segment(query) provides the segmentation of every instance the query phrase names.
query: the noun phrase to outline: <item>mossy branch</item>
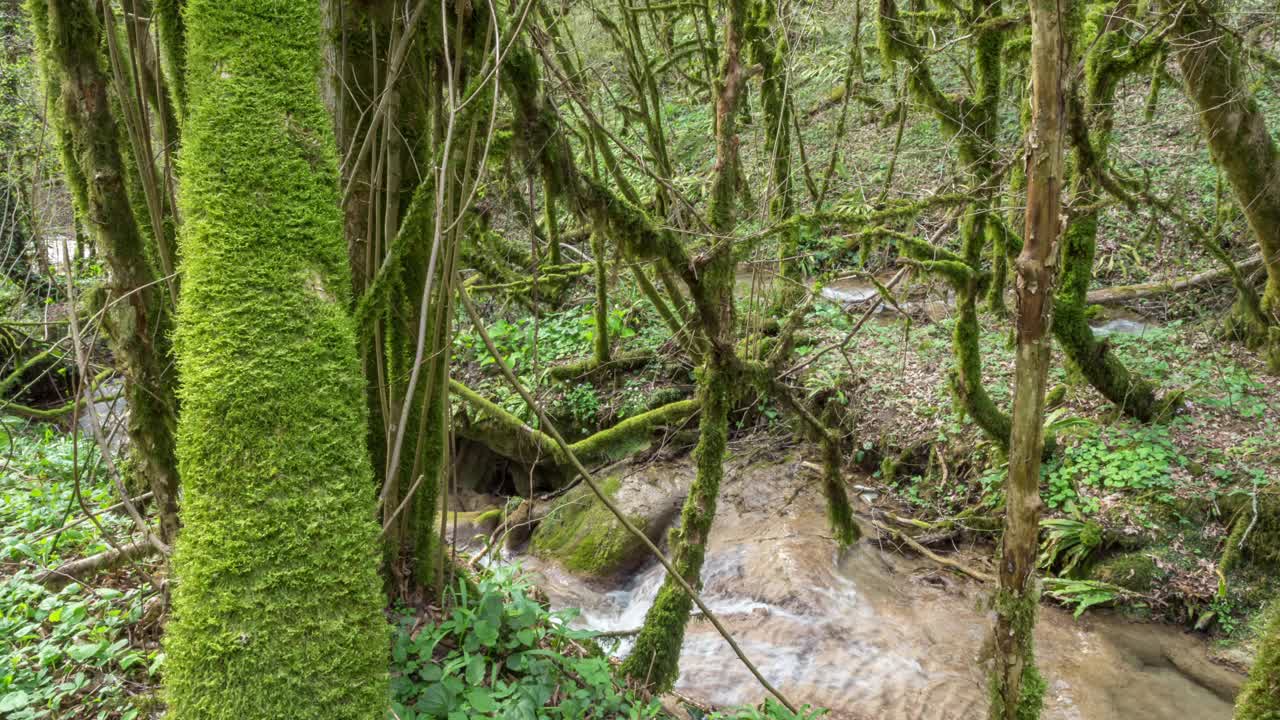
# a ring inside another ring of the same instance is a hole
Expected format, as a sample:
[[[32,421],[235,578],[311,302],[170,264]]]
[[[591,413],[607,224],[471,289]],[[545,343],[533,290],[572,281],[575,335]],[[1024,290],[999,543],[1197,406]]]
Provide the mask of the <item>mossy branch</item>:
[[[480,434],[475,437],[491,444],[498,441],[499,446],[492,448],[502,454],[527,463],[552,464],[562,471],[572,471],[572,463],[556,442],[553,436],[529,426],[520,419],[458,381],[450,379],[450,390],[500,428],[501,432]],[[658,428],[682,423],[697,412],[700,404],[695,398],[670,403],[621,421],[612,427],[599,431],[571,445],[570,449],[581,462],[588,465],[620,459],[646,446],[648,436]],[[521,438],[518,443],[499,442],[503,435]]]

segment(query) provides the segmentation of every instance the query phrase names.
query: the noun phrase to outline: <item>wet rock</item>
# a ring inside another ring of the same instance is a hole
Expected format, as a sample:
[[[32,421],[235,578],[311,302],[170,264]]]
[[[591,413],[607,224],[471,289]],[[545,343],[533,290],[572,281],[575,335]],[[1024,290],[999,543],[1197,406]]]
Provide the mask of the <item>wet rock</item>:
[[[540,557],[556,561],[572,573],[588,577],[604,578],[635,569],[651,555],[643,543],[629,533],[619,520],[595,495],[584,482],[552,502],[539,522],[532,538],[532,550]],[[601,483],[602,488],[633,525],[657,544],[677,517],[692,476],[687,470],[677,473],[659,467],[623,477],[611,477]]]

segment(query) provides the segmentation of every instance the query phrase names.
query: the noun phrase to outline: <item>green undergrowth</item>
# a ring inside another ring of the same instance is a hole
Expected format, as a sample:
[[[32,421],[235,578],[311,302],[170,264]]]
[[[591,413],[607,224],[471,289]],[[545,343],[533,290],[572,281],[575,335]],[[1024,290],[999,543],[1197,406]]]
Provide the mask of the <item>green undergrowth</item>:
[[[658,700],[641,695],[620,682],[596,632],[571,627],[578,614],[574,609],[550,611],[516,566],[495,567],[472,585],[462,581],[450,592],[446,610],[425,619],[403,610],[398,614],[392,648],[391,710],[387,720],[471,720],[477,718],[501,718],[505,720],[553,720],[670,718]],[[812,720],[822,713],[807,708],[795,715],[771,700],[760,707],[693,715],[706,720]]]
[[[94,445],[82,438],[77,449],[71,436],[47,425],[0,433],[5,460],[0,463],[0,701],[0,717],[15,720],[72,718],[106,720],[147,717],[163,656],[155,643],[158,627],[143,620],[148,609],[160,600],[144,575],[128,567],[84,585],[75,582],[55,593],[34,581],[41,570],[108,549],[103,530],[118,542],[128,542],[131,524],[121,511],[106,511],[116,500]],[[99,523],[88,522],[75,496],[75,468],[81,471],[80,495]]]
[[[650,402],[659,378],[626,370],[598,380],[583,379],[556,380],[550,375],[553,369],[586,359],[596,333],[592,306],[579,304],[535,316],[518,307],[490,308],[486,331],[526,388],[547,400],[548,413],[568,436],[584,436],[655,406]],[[498,375],[496,362],[466,317],[459,319],[454,342],[454,360],[469,386],[535,428],[539,423],[518,394]],[[613,304],[606,319],[614,358],[627,353],[652,352],[669,339],[669,332],[647,300],[628,287],[611,289]],[[670,400],[678,400],[687,393],[679,393]]]
[[[1173,444],[1168,427],[1156,425],[1144,427],[1102,427],[1074,444],[1065,446],[1043,469],[1045,503],[1051,508],[1070,514],[1079,511],[1089,515],[1099,510],[1098,494],[1120,492],[1145,494],[1149,499],[1167,503],[1172,501],[1174,482],[1172,471],[1175,466],[1185,466],[1188,461]]]
[[[463,582],[452,593],[453,607],[434,622],[421,626],[413,615],[401,615],[392,647],[392,717],[407,720],[431,719],[458,720],[484,717],[522,719],[562,718],[566,720],[589,717],[660,718],[659,704],[639,698],[614,680],[607,657],[597,648],[589,632],[569,628],[573,612],[550,612],[534,598],[533,588],[512,568],[501,568],[477,582],[472,590]]]

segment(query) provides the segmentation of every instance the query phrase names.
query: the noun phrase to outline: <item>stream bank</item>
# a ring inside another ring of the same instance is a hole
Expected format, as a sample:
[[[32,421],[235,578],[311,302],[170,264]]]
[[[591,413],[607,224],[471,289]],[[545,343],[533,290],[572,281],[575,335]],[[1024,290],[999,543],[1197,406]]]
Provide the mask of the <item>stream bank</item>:
[[[924,559],[900,554],[865,524],[863,541],[840,551],[828,528],[818,479],[797,454],[754,461],[742,459],[747,450],[729,463],[703,574],[703,596],[763,673],[794,700],[832,709],[831,717],[861,720],[956,720],[984,717],[987,699],[983,647],[991,623],[984,606],[989,589]],[[1137,623],[1106,612],[1092,612],[1077,620],[1061,609],[1044,604],[1036,635],[1040,667],[1048,682],[1045,720],[1227,720],[1243,675],[1214,663],[1205,640],[1169,626]],[[520,550],[506,557],[533,573],[555,608],[580,607],[578,624],[603,632],[638,628],[662,581],[663,569],[650,559],[634,571],[601,578],[573,574],[552,558]],[[708,622],[693,618],[684,642],[678,692],[719,707],[760,701],[765,695]],[[634,468],[620,476],[624,486],[655,484],[665,490],[692,476],[687,462],[673,462]],[[983,569],[991,550],[984,545],[956,545],[953,557]],[[875,510],[860,500],[859,509],[868,518]],[[629,650],[624,639],[614,652]]]

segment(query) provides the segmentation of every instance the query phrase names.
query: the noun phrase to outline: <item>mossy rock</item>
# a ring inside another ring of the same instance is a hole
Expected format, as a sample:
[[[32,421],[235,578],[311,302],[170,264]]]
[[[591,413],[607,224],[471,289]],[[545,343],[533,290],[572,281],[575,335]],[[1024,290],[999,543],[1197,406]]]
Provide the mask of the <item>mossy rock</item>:
[[[465,544],[477,536],[488,536],[497,528],[503,517],[503,509],[495,507],[474,511],[451,511],[447,514],[445,531],[447,536],[452,536],[456,528],[456,536],[460,545]],[[439,532],[439,514],[433,518],[435,529]]]
[[[1132,552],[1115,555],[1099,562],[1092,569],[1090,574],[1092,579],[1116,585],[1136,593],[1147,594],[1161,581],[1167,577],[1167,572],[1157,565],[1153,556],[1139,552]]]
[[[559,498],[534,532],[532,546],[534,553],[544,558],[557,560],[567,569],[576,573],[603,577],[621,572],[638,563],[646,552],[642,544],[628,533],[619,520],[604,506],[587,485],[582,484]],[[611,496],[616,495],[620,482],[616,477],[603,482],[602,489]],[[628,516],[632,523],[643,532],[647,520],[641,516]]]
[[[582,484],[556,499],[538,525],[532,537],[531,550],[540,557],[557,561],[570,572],[593,577],[607,577],[627,572],[641,564],[649,554],[641,541],[632,536],[586,485]],[[648,477],[644,473],[628,477],[626,487],[616,476],[602,482],[602,488],[633,524],[656,543],[676,516],[687,486],[670,478]]]
[[[1280,494],[1261,490],[1257,492],[1256,519],[1253,499],[1250,495],[1242,494],[1228,495],[1222,502],[1223,510],[1231,520],[1231,532],[1226,544],[1221,564],[1223,571],[1228,572],[1243,564],[1272,575],[1280,572]]]

